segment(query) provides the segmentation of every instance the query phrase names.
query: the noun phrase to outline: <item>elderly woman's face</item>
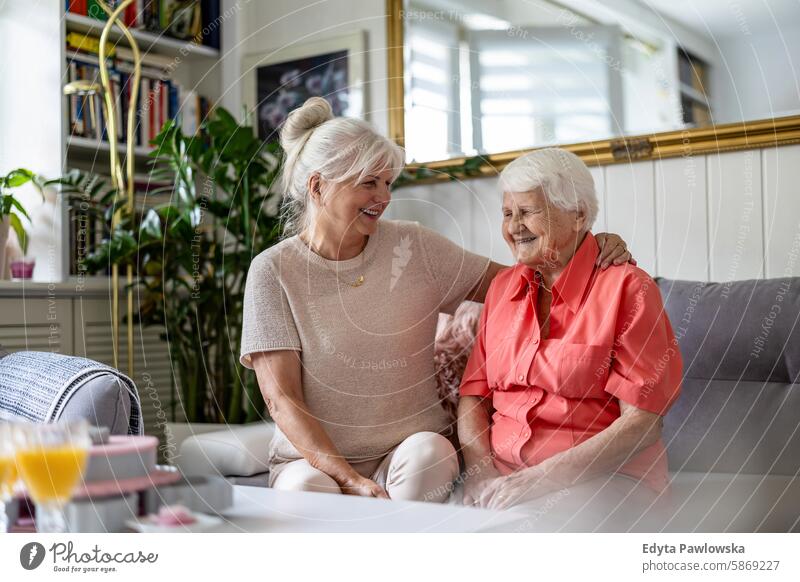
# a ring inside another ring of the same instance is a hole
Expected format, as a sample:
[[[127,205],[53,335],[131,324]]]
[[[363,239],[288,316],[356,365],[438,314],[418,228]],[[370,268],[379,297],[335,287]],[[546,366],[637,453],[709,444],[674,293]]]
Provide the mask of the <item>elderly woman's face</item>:
[[[539,270],[552,269],[566,265],[574,253],[577,240],[584,229],[585,217],[583,213],[576,211],[566,211],[550,203],[540,187],[528,192],[503,192],[503,235],[513,254],[518,262]]]

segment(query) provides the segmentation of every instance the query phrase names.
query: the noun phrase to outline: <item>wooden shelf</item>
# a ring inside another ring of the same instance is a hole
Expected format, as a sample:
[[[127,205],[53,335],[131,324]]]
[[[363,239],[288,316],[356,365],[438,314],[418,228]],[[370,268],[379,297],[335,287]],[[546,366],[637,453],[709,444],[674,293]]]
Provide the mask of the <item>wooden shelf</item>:
[[[15,298],[30,297],[65,296],[92,296],[107,297],[111,295],[111,278],[103,275],[88,275],[81,278],[71,275],[66,281],[52,282],[47,282],[27,280],[0,280],[0,297],[10,297]],[[124,275],[121,279],[121,288],[125,283]]]
[[[99,141],[88,138],[76,136],[67,137],[67,156],[77,154],[82,158],[89,157],[95,153],[108,153],[110,150],[110,144],[106,141]],[[149,154],[153,149],[149,147],[137,146],[134,149],[134,156],[138,159],[140,158],[145,159],[149,158]],[[126,144],[117,144],[117,151],[123,156],[126,154]]]
[[[199,58],[218,59],[220,55],[218,50],[213,48],[191,42],[175,39],[163,34],[159,34],[140,29],[131,29],[131,33],[138,43],[143,54],[149,52],[183,58]],[[92,34],[99,37],[106,22],[81,15],[68,12],[65,14],[66,30]],[[116,41],[121,40],[122,45],[126,42],[121,31],[116,27],[109,32],[109,40]]]

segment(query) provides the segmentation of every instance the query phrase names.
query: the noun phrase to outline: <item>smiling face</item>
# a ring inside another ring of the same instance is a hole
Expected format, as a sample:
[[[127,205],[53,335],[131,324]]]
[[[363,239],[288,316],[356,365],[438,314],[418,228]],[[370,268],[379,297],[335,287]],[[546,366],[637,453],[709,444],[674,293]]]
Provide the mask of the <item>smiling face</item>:
[[[322,227],[325,231],[351,235],[370,235],[374,233],[379,220],[391,200],[390,186],[393,178],[392,170],[384,171],[367,175],[361,180],[355,183],[327,183],[324,179],[312,180],[311,188],[319,187],[321,194],[315,201],[317,208],[317,228]]]
[[[582,239],[586,221],[584,213],[579,211],[566,211],[550,203],[540,187],[528,192],[503,192],[503,235],[516,261],[542,272],[558,271],[568,263]]]

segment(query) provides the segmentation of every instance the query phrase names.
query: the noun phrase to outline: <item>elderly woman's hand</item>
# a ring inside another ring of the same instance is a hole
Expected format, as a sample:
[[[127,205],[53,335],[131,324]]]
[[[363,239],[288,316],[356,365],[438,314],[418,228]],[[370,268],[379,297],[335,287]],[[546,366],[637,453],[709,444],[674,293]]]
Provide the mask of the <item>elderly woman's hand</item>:
[[[481,468],[477,473],[469,477],[464,481],[463,504],[468,506],[475,505],[481,497],[485,489],[502,476],[491,464]]]
[[[389,499],[390,498],[386,490],[375,482],[361,475],[355,474],[340,484],[340,488],[344,494],[359,496]]]
[[[546,495],[557,489],[542,474],[536,467],[529,467],[506,476],[495,479],[485,487],[476,503],[477,506],[497,510],[505,509],[514,505]]]
[[[608,268],[611,264],[618,265],[628,262],[636,266],[636,261],[628,250],[625,241],[618,235],[611,233],[598,233],[595,237],[597,243],[600,248],[600,252],[595,263],[604,269]]]

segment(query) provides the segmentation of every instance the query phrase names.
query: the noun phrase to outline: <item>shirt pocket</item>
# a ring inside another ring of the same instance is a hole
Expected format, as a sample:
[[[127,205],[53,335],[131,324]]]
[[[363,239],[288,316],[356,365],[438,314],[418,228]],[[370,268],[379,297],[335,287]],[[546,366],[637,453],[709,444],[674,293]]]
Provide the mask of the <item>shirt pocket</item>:
[[[614,354],[610,346],[571,343],[566,343],[561,346],[559,361],[558,384],[556,388],[556,393],[561,396],[569,398],[603,398],[608,397],[605,388]]]

